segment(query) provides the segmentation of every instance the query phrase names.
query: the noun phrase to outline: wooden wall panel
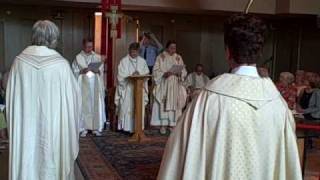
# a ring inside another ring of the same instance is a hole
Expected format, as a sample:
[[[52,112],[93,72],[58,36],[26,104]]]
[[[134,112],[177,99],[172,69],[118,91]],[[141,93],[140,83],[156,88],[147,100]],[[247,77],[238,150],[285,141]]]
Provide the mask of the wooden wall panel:
[[[4,55],[5,53],[4,54],[5,49],[4,46],[5,48],[4,39],[4,23],[3,19],[0,19],[0,72],[6,71],[5,70],[5,60]]]
[[[301,68],[310,71],[312,71],[320,73],[320,29],[314,28],[307,28],[302,31],[301,54]]]
[[[80,52],[82,45],[82,39],[93,35],[94,9],[69,8],[65,7],[46,7],[36,6],[32,7],[28,6],[8,6],[0,6],[0,19],[2,23],[0,26],[4,31],[0,30],[1,44],[3,43],[3,53],[0,52],[0,60],[1,66],[0,71],[8,70],[10,67],[14,58],[26,47],[31,44],[31,34],[33,23],[40,19],[48,19],[54,22],[59,28],[61,34],[57,49],[65,58],[71,62],[75,57],[76,54]],[[61,16],[57,16],[60,11]],[[1,63],[2,60],[5,63]]]
[[[135,41],[135,23],[133,19],[140,19],[141,31],[151,31],[155,33],[164,46],[168,40],[178,40],[178,52],[182,52],[182,55],[190,71],[194,68],[193,66],[197,63],[205,64],[205,70],[209,75],[213,73],[218,74],[228,71],[228,65],[225,59],[223,32],[223,23],[226,17],[222,15],[194,15],[162,13],[124,12],[129,17],[121,23],[123,23],[122,39],[117,40],[117,63],[127,52],[127,48],[130,43]],[[81,50],[82,39],[89,36],[93,37],[94,9],[69,8],[53,7],[1,6],[0,9],[0,71],[9,68],[14,57],[29,44],[29,40],[32,23],[39,19],[49,19],[54,21],[58,25],[61,30],[61,38],[59,44],[58,51],[70,61],[72,61],[77,53]],[[276,44],[275,67],[276,76],[283,71],[290,71],[294,72],[297,68],[298,59],[299,27],[302,28],[300,59],[301,68],[314,71],[319,71],[320,65],[318,50],[320,47],[320,40],[319,29],[307,24],[316,23],[311,21],[306,24],[301,24],[301,20],[297,20],[293,18],[289,21],[284,18],[271,18],[270,21],[274,24],[274,30],[267,35],[265,48],[260,63],[271,57],[273,53],[273,44]],[[54,18],[58,11],[62,13],[62,18]]]
[[[182,57],[187,67],[187,69],[189,72],[193,71],[194,68],[196,64],[200,62],[200,51],[201,35],[200,33],[193,31],[178,30],[176,36],[177,36],[176,39],[177,42],[178,52]]]

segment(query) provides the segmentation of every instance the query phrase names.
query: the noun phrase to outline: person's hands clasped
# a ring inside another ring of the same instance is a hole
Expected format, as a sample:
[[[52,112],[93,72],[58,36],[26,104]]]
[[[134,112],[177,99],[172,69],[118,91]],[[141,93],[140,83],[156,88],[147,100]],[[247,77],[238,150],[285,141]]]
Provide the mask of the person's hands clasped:
[[[165,73],[164,73],[163,77],[165,78],[169,78],[171,76],[175,74],[171,72],[167,72]]]
[[[87,74],[85,73],[89,72],[89,68],[85,68],[81,70],[80,73],[81,74]]]

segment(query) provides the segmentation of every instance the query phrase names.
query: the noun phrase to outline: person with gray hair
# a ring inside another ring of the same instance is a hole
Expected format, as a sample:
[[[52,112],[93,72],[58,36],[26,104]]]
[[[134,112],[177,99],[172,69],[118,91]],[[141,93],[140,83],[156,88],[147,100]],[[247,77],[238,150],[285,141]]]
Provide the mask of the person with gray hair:
[[[12,180],[70,180],[74,179],[74,162],[79,152],[78,134],[81,104],[79,87],[67,60],[60,55],[55,49],[59,38],[59,30],[53,22],[46,20],[40,20],[34,24],[32,34],[32,45],[26,48],[22,53],[17,56],[12,65],[8,80],[6,95],[6,113],[7,117],[10,147],[9,166],[9,179]]]
[[[42,21],[37,21],[34,25],[32,31],[32,45],[41,46],[45,46],[51,49],[55,49],[57,46],[59,35],[60,33],[58,27],[52,22],[48,20],[44,20]]]
[[[296,102],[298,95],[298,93],[296,88],[294,85],[295,78],[293,74],[289,72],[281,72],[279,78],[279,80],[276,84],[276,88],[277,87],[282,96],[285,100],[287,102],[288,106],[291,110],[294,110],[296,106]]]

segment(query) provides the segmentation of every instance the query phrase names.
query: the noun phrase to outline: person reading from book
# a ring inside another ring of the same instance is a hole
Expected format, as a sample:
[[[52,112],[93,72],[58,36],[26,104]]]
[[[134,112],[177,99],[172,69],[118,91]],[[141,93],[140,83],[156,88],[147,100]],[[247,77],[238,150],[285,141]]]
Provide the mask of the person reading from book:
[[[160,132],[165,134],[167,126],[171,127],[175,126],[177,120],[180,116],[186,100],[187,96],[186,90],[183,85],[182,85],[187,74],[183,60],[181,56],[176,53],[176,43],[172,41],[169,41],[166,46],[166,50],[157,57],[153,70],[153,79],[155,83],[155,88],[153,94],[155,98],[152,112],[151,125],[156,126],[161,126]]]
[[[128,55],[122,58],[118,66],[117,83],[117,87],[115,97],[115,104],[117,108],[118,120],[118,130],[122,130],[130,133],[134,132],[134,124],[135,120],[134,118],[135,114],[134,107],[134,86],[133,82],[128,78],[131,76],[145,75],[149,74],[149,69],[146,62],[138,53],[139,49],[139,43],[132,43],[129,47]],[[147,81],[144,84],[143,102],[142,106],[143,112],[148,102],[148,86]]]
[[[90,39],[83,39],[83,49],[76,57],[72,65],[73,70],[76,77],[80,86],[82,95],[82,116],[80,125],[81,127],[81,136],[84,137],[88,134],[88,130],[92,130],[96,136],[100,136],[103,129],[106,118],[104,108],[105,110],[105,103],[104,99],[105,95],[105,90],[103,78],[104,67],[103,64],[103,57],[93,51],[93,41]]]

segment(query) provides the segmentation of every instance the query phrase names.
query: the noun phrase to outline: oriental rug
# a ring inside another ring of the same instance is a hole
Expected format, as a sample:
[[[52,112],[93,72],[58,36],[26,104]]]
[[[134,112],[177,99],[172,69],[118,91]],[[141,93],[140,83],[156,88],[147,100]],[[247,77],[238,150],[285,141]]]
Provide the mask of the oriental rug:
[[[104,132],[102,137],[88,137],[80,139],[80,153],[77,161],[82,172],[86,180],[116,180],[120,179],[129,180],[155,180],[159,169],[164,148],[167,140],[167,136],[161,136],[158,132],[158,130],[149,130],[145,133],[152,140],[145,143],[129,143],[128,140],[131,137],[127,134],[109,131]],[[320,141],[318,138],[315,142],[315,147],[308,150],[307,159],[307,165],[304,180],[319,180],[320,172]]]

